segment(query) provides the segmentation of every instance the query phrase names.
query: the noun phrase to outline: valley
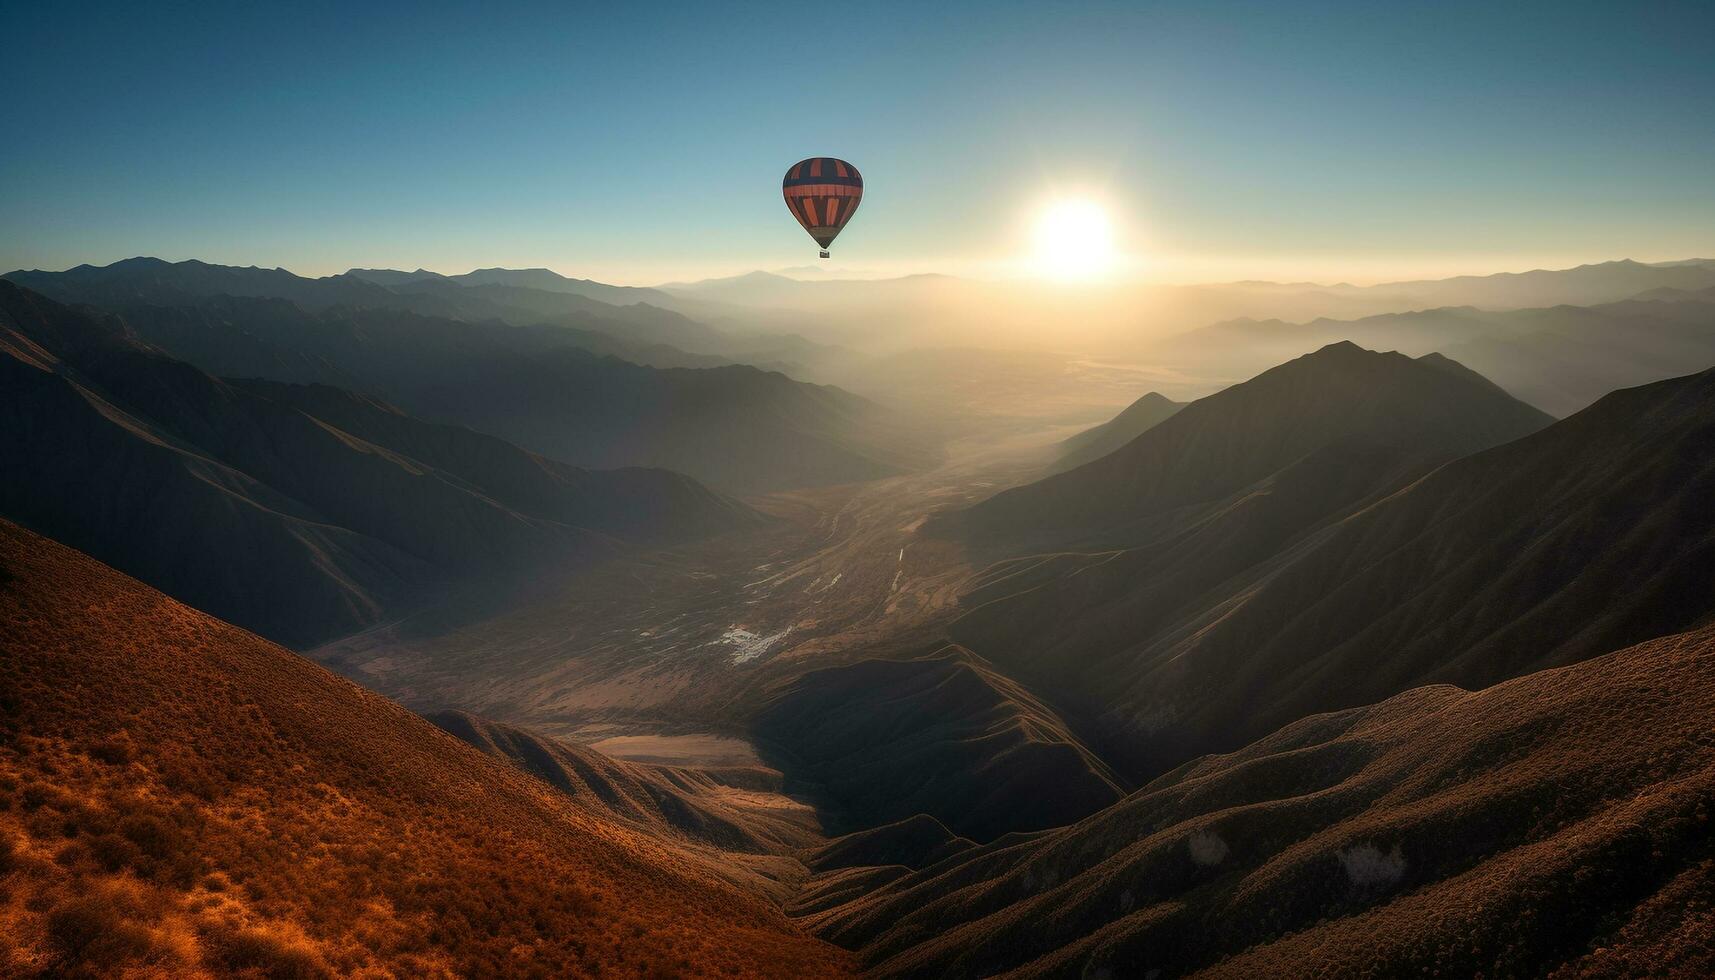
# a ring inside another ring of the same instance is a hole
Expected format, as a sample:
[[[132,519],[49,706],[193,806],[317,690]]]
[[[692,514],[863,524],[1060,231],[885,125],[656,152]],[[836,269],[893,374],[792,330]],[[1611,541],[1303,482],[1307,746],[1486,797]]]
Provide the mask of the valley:
[[[454,706],[633,757],[701,764],[736,750],[710,747],[709,739],[742,739],[748,714],[768,685],[797,672],[863,657],[912,654],[937,636],[975,570],[958,544],[924,537],[919,533],[931,512],[969,504],[1038,473],[1066,426],[1050,418],[999,432],[976,432],[948,444],[945,461],[929,471],[864,483],[743,498],[768,519],[760,528],[612,562],[534,586],[530,599],[496,613],[476,602],[467,609],[436,607],[310,650],[311,656],[410,706]]]

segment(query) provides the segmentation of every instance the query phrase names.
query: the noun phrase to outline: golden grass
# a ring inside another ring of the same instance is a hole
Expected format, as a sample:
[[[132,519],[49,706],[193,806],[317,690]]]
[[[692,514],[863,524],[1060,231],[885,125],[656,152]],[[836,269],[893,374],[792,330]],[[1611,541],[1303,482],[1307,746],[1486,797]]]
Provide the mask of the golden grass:
[[[0,524],[0,864],[0,975],[135,976],[674,976],[825,975],[846,972],[845,954],[801,934],[765,901],[725,883],[693,853],[602,821],[551,789],[492,760],[401,709],[270,643],[189,609],[84,557],[9,525]]]

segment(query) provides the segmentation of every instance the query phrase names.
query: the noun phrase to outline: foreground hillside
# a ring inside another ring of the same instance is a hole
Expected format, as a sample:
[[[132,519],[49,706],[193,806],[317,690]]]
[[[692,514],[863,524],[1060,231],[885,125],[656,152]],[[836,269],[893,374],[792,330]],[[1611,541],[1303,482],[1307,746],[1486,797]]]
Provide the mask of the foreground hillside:
[[[621,827],[399,708],[270,643],[186,607],[63,546],[0,522],[0,821],[0,975],[333,976],[835,975],[844,971],[841,954],[796,932],[775,909],[694,852]]]
[[[1715,629],[1661,638],[1578,666],[1541,672],[1474,693],[1445,686],[1418,688],[1373,706],[1305,718],[1240,751],[1189,763],[1082,823],[1038,837],[965,850],[808,918],[824,936],[857,950],[877,975],[1142,977],[1204,972],[1214,976],[1708,976],[1715,967],[1715,735]]]

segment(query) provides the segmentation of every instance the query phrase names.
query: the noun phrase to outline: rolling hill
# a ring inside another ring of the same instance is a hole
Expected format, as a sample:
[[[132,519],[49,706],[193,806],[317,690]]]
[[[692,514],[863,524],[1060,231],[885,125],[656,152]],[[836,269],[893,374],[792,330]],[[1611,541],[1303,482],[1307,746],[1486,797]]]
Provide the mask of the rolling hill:
[[[616,821],[294,654],[179,603],[57,543],[0,521],[0,646],[6,650],[0,717],[0,845],[6,900],[0,907],[0,972],[9,975],[232,975],[314,977],[365,975],[841,975],[849,965],[841,952],[800,934],[761,893],[765,885],[740,867]]]
[[[422,422],[372,398],[332,388],[217,379],[135,340],[121,320],[84,314],[0,281],[0,459],[0,513],[89,552],[191,604],[285,642],[308,645],[354,630],[455,583],[477,581],[489,588],[555,567],[601,559],[626,546],[682,541],[755,525],[757,515],[681,475],[660,470],[588,471],[564,465],[466,429]]]
[[[1715,791],[1715,745],[1708,732],[1715,709],[1715,633],[1707,630],[1659,639],[1579,665],[1536,673],[1473,693],[1445,685],[1412,689],[1379,704],[1304,718],[1240,750],[1187,763],[1091,818],[1046,834],[965,850],[805,916],[820,935],[857,951],[874,976],[1403,976],[1705,976],[1715,965],[1715,848],[1708,828]]]

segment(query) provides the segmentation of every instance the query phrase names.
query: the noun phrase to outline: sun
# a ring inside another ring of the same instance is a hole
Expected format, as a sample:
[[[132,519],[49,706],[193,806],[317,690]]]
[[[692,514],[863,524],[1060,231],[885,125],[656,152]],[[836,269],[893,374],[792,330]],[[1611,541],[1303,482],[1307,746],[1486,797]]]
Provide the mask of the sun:
[[[1107,214],[1101,206],[1087,199],[1063,199],[1052,202],[1041,214],[1035,228],[1035,262],[1041,272],[1056,279],[1077,280],[1098,278],[1107,272],[1114,260],[1113,236]]]

